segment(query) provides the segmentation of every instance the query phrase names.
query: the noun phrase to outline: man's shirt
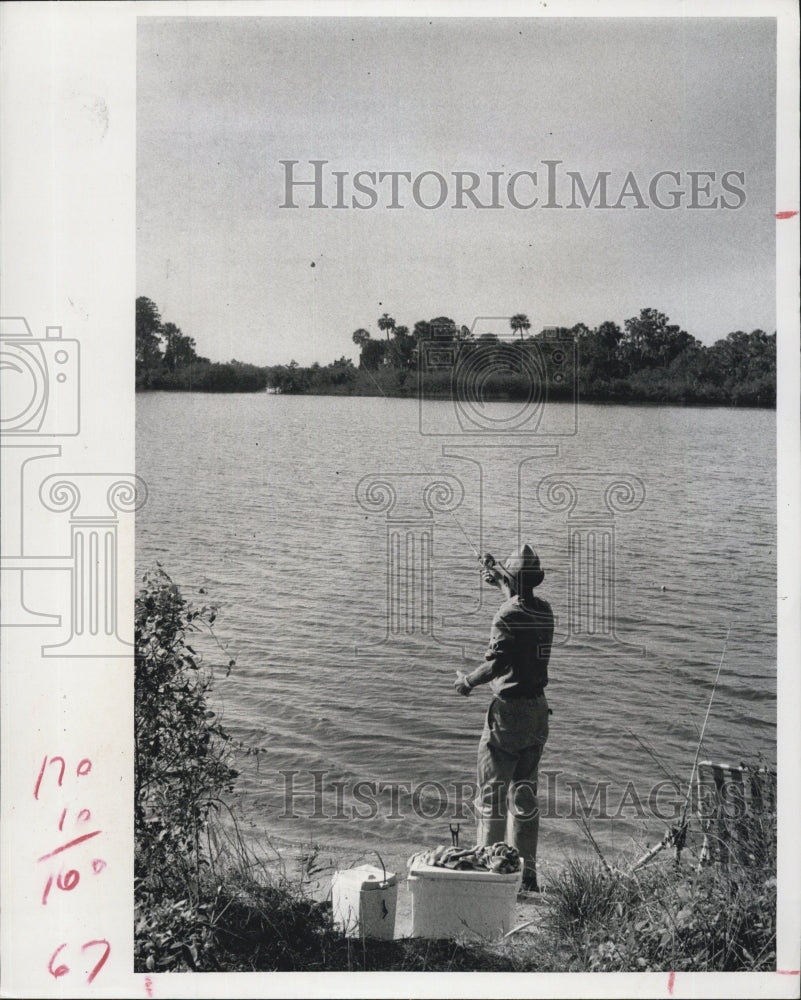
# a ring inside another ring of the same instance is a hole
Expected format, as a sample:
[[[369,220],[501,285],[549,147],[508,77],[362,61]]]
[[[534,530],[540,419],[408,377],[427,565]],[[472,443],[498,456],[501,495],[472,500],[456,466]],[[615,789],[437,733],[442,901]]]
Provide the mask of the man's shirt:
[[[548,683],[548,668],[554,629],[553,611],[547,601],[533,596],[524,604],[517,595],[502,604],[492,622],[489,646],[483,663],[467,676],[468,683],[473,687],[490,681],[494,694],[504,699],[513,699],[539,696]]]

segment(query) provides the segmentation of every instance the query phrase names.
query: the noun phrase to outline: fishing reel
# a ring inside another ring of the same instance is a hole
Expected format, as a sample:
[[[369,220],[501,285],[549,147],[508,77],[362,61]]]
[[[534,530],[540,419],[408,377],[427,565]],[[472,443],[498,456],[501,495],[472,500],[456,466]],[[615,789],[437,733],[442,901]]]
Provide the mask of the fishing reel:
[[[497,584],[502,577],[498,562],[491,554],[487,553],[479,557],[479,561],[484,570],[483,578],[486,583],[493,584]]]

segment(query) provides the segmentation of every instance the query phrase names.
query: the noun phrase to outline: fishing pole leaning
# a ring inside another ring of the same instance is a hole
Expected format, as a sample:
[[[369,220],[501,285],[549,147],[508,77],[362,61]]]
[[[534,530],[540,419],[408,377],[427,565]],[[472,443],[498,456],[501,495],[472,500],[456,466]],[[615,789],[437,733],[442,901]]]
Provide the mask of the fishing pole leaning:
[[[642,867],[664,848],[672,845],[676,845],[677,855],[677,865],[686,839],[687,825],[687,815],[691,798],[701,748],[703,741],[726,652],[731,629],[729,623],[715,678],[706,711],[704,720],[696,748],[690,777],[679,824],[667,830],[661,841],[638,860],[632,868],[633,873]]]
[[[727,627],[727,631],[715,679],[708,704],[703,724],[696,749],[687,793],[685,800],[682,816],[682,825],[685,823],[692,792],[692,788],[698,762],[700,752],[712,705],[719,679],[726,652],[731,629],[730,623]]]

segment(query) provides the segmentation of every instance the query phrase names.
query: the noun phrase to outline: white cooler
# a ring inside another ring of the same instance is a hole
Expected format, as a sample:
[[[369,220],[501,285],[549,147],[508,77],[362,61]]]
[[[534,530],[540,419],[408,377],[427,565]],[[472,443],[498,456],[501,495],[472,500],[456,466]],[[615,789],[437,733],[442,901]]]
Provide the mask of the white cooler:
[[[513,928],[515,919],[516,900],[522,881],[523,865],[522,860],[520,870],[509,875],[477,870],[456,870],[415,862],[409,873],[407,886],[412,895],[412,937],[495,940]]]
[[[343,930],[348,937],[368,937],[390,939],[394,937],[397,896],[397,878],[395,874],[366,864],[353,869],[334,872],[331,886],[333,918],[336,926]]]

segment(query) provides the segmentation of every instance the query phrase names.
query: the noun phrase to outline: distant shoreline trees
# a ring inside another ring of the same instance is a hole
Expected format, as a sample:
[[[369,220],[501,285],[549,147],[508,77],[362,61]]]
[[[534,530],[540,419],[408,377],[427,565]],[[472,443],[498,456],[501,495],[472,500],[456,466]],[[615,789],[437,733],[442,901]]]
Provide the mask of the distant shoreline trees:
[[[510,322],[510,326],[513,332],[519,332],[522,342],[523,338],[523,331],[529,331],[531,324],[528,318],[525,314],[520,313],[511,317]]]
[[[532,372],[540,372],[549,399],[572,398],[573,388],[584,401],[639,402],[775,407],[776,397],[776,335],[757,330],[747,333],[738,330],[708,347],[653,308],[643,308],[638,315],[625,320],[623,328],[609,320],[592,329],[580,322],[571,327],[547,327],[530,336],[531,322],[525,313],[515,313],[508,321],[511,339],[489,330],[473,330],[445,316],[415,322],[411,333],[385,312],[376,324],[387,339],[374,339],[363,326],[351,335],[360,350],[359,367],[333,385],[325,367],[295,368],[289,390],[282,388],[281,365],[267,379],[277,391],[363,395],[411,396],[419,392],[449,398],[460,392],[460,380],[467,369],[481,370],[483,399],[524,399],[529,392]],[[555,341],[571,345],[560,373],[549,371]]]
[[[263,391],[268,384],[265,369],[233,360],[225,364],[215,363],[198,355],[194,338],[184,334],[173,322],[163,322],[158,306],[150,299],[142,295],[136,299],[136,390],[151,389],[217,392],[242,392]]]
[[[532,378],[541,379],[546,398],[622,403],[635,402],[776,407],[776,333],[735,331],[708,347],[653,308],[645,308],[621,326],[609,320],[592,329],[580,322],[571,327],[545,327],[532,335],[530,318],[522,311],[500,322],[509,327],[505,338],[490,329],[469,328],[444,315],[415,322],[411,331],[386,312],[375,322],[383,337],[374,339],[367,328],[358,327],[350,337],[359,350],[358,368],[345,356],[329,364],[256,366],[234,361],[219,365],[197,355],[194,341],[171,322],[163,322],[156,304],[142,296],[136,302],[136,389],[156,389],[233,392],[270,390],[284,394],[417,396],[455,398],[463,391],[466,374],[480,373],[482,400],[520,400],[530,396]]]

